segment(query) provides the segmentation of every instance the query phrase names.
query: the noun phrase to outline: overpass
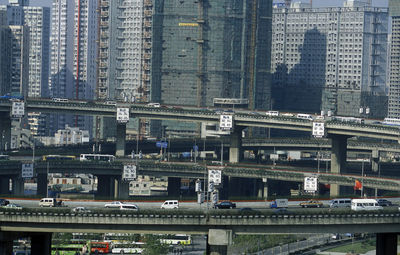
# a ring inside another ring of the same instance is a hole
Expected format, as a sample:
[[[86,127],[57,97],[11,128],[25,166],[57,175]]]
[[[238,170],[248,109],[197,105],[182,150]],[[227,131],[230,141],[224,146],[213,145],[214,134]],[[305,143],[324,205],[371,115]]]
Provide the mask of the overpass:
[[[100,210],[85,214],[73,213],[68,209],[24,209],[20,211],[14,211],[0,210],[0,255],[7,255],[12,244],[12,240],[22,236],[32,236],[32,255],[50,255],[51,234],[55,232],[78,232],[101,233],[111,232],[120,233],[161,234],[174,234],[178,233],[193,234],[208,234],[208,254],[227,254],[227,246],[232,242],[232,235],[252,234],[261,235],[269,234],[318,233],[377,233],[377,255],[397,255],[397,236],[400,230],[400,212],[393,208],[380,211],[355,212],[348,210],[301,210],[292,213],[276,214],[271,210],[244,212],[237,210],[211,210],[207,211],[193,210],[148,210],[133,212],[124,212],[117,210]]]
[[[301,171],[275,167],[273,170],[270,166],[238,164],[230,164],[222,167],[218,165],[209,165],[193,163],[163,162],[144,160],[140,160],[137,165],[137,175],[160,176],[164,176],[168,177],[168,189],[171,194],[179,194],[180,182],[177,182],[177,178],[203,179],[208,175],[208,169],[217,169],[222,170],[223,186],[221,193],[222,198],[228,199],[228,194],[240,194],[240,188],[235,184],[241,178],[259,180],[250,184],[260,197],[267,197],[268,189],[268,180],[279,180],[303,183],[306,176],[317,176],[320,183],[333,185],[354,186],[355,180],[361,180],[360,175],[329,173],[317,173],[310,169]],[[122,180],[122,176],[124,164],[133,164],[132,160],[109,162],[77,161],[61,161],[39,161],[35,162],[35,172],[37,176],[38,188],[38,194],[45,196],[47,192],[47,174],[52,173],[91,174],[98,177],[98,191],[97,196],[101,197],[116,198],[129,198],[129,182]],[[0,167],[0,194],[4,194],[8,193],[8,187],[9,179],[12,179],[13,185],[13,193],[17,195],[23,195],[23,188],[24,180],[20,177],[21,169],[21,162],[17,161],[1,161]],[[363,186],[366,188],[386,190],[398,192],[400,189],[400,180],[398,179],[383,177],[369,176],[363,178]]]
[[[128,108],[131,117],[165,120],[187,121],[201,123],[219,123],[220,118],[220,114],[213,110],[190,107],[153,107],[144,105],[120,103],[116,105],[108,105],[104,102],[82,101],[54,102],[48,99],[28,98],[25,101],[27,111],[42,112],[64,113],[84,115],[116,116],[117,108],[123,107]],[[395,127],[381,125],[361,124],[328,120],[323,122],[325,135],[332,140],[331,165],[331,172],[340,174],[345,167],[346,161],[347,139],[354,136],[374,138],[386,140],[391,140],[400,141],[400,130]],[[268,116],[248,111],[234,112],[233,121],[233,130],[229,136],[230,142],[230,146],[229,161],[233,163],[239,162],[242,156],[242,130],[247,127],[259,127],[303,131],[312,133],[313,127],[313,122],[308,120],[284,116]],[[9,114],[12,104],[10,100],[0,100],[0,111],[3,111],[2,119],[5,119],[0,126],[0,132],[6,133],[6,137],[10,137],[11,122],[9,119]],[[116,156],[124,156],[125,152],[126,124],[118,124],[117,129]],[[339,186],[331,185],[331,194],[339,195]]]

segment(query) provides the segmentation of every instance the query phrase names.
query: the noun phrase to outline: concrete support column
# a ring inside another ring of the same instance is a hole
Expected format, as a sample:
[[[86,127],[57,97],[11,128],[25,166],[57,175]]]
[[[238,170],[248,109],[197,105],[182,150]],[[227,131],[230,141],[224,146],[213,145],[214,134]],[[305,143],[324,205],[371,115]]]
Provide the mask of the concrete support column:
[[[118,181],[118,197],[121,199],[128,199],[129,197],[129,181],[124,181],[120,179]]]
[[[348,136],[340,135],[331,135],[330,137],[332,141],[331,160],[331,173],[340,173],[346,169],[347,149],[347,142]],[[330,184],[330,196],[339,196],[339,191],[340,189],[339,185],[335,184]]]
[[[242,128],[236,127],[235,127],[234,131],[230,136],[229,162],[232,163],[238,163],[242,160],[243,156],[242,145]]]
[[[227,200],[229,199],[229,195],[230,179],[228,176],[224,176],[223,174],[222,179],[222,186],[219,190],[219,199],[222,200]]]
[[[181,179],[181,178],[172,177],[168,177],[168,186],[167,188],[168,196],[178,196],[180,195]]]
[[[397,255],[397,233],[377,233],[376,238],[376,255]]]
[[[0,120],[1,118],[0,125],[0,152],[10,149],[11,143],[11,122],[10,113],[8,112],[1,112],[0,115]]]
[[[9,177],[7,176],[4,176],[0,177],[0,194],[4,194],[8,195],[9,193]]]
[[[43,174],[38,174],[37,177],[37,195],[40,195],[42,197],[46,197],[47,195],[47,174],[45,173]]]
[[[257,197],[259,198],[263,198],[267,199],[268,195],[268,189],[267,182],[267,178],[263,178],[258,180],[258,190]]]
[[[371,159],[372,171],[374,172],[378,172],[379,168],[379,150],[373,150],[372,153],[372,161]]]
[[[228,245],[232,244],[232,230],[226,229],[209,229],[209,231],[207,243],[207,248],[206,250],[210,252],[206,254],[215,255],[228,255],[227,251]]]
[[[97,194],[96,195],[97,197],[102,198],[114,199],[115,197],[115,177],[113,176],[103,175],[99,175],[98,178]]]
[[[24,195],[24,179],[16,176],[13,178],[12,179],[12,194],[15,195],[20,196]]]
[[[32,233],[31,236],[31,255],[51,255],[51,243],[52,233]]]
[[[126,130],[126,124],[117,124],[117,128],[116,143],[116,150],[115,154],[117,157],[121,157],[125,156],[125,152]]]

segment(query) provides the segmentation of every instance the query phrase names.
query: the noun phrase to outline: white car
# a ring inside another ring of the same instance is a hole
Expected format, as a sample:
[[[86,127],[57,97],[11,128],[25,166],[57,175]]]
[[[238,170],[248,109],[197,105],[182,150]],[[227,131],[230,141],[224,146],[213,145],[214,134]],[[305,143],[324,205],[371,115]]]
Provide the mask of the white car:
[[[104,207],[107,208],[119,208],[125,203],[118,201],[113,201],[113,202],[105,204]]]
[[[85,207],[74,207],[72,211],[76,213],[88,213],[91,211]]]

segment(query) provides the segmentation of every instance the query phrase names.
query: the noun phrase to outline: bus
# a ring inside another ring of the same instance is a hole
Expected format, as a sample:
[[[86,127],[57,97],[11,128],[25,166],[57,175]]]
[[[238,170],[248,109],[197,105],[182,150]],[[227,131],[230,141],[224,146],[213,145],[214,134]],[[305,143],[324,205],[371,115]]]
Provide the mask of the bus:
[[[111,250],[111,242],[91,241],[90,244],[90,252],[91,254],[102,253],[109,253]]]
[[[43,155],[42,158],[43,161],[54,160],[75,160],[76,158],[76,156],[68,155]]]
[[[110,162],[115,160],[115,156],[114,155],[100,154],[80,154],[80,161],[90,160],[105,161],[106,161]]]
[[[126,242],[122,243],[116,242],[114,243],[112,243],[112,248],[111,253],[124,254],[140,254],[143,252],[145,243],[141,242],[132,242],[130,243]]]
[[[400,126],[400,119],[394,118],[385,118],[383,122],[382,123],[382,124],[387,125]]]
[[[9,155],[0,155],[0,160],[9,160]]]
[[[296,115],[296,118],[308,120],[312,121],[313,119],[312,115],[308,114],[304,114],[300,113]]]
[[[51,247],[51,254],[54,255],[72,255],[81,254],[81,252],[84,252],[87,248],[86,242],[84,243],[78,243],[58,244],[53,244]]]
[[[360,124],[364,124],[364,119],[362,118],[351,117],[339,116],[333,116],[331,117],[332,121],[337,121],[351,123]]]
[[[174,245],[189,245],[192,243],[191,239],[191,235],[181,234],[177,234],[175,235],[165,235],[160,238],[160,242],[165,244]]]

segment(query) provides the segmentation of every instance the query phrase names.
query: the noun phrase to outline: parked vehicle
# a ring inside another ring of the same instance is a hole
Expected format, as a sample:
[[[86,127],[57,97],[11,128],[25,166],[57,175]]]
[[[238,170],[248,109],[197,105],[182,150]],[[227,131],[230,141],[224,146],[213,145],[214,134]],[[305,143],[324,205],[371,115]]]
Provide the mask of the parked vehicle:
[[[310,201],[303,202],[302,201],[299,205],[304,208],[319,208],[323,207],[323,203],[321,201],[313,200],[308,200]]]
[[[124,205],[124,203],[119,201],[114,201],[110,203],[106,203],[104,206],[106,208],[120,208],[121,205]]]
[[[363,210],[367,211],[372,210],[382,210],[383,208],[383,207],[379,205],[377,201],[374,199],[352,199],[351,204],[351,210],[358,211],[363,211]]]
[[[178,209],[179,207],[179,201],[177,200],[167,200],[161,205],[161,209]]]
[[[223,201],[218,203],[217,202],[214,206],[214,209],[231,209],[236,208],[236,204],[231,202],[232,201]]]
[[[287,208],[288,206],[288,199],[276,199],[270,202],[270,208]]]
[[[384,199],[378,199],[376,200],[379,206],[393,206],[393,203],[391,201]]]
[[[350,209],[351,205],[351,199],[347,198],[341,198],[339,199],[332,199],[334,200],[330,201],[329,207],[330,205],[330,208],[342,208],[349,207]]]

